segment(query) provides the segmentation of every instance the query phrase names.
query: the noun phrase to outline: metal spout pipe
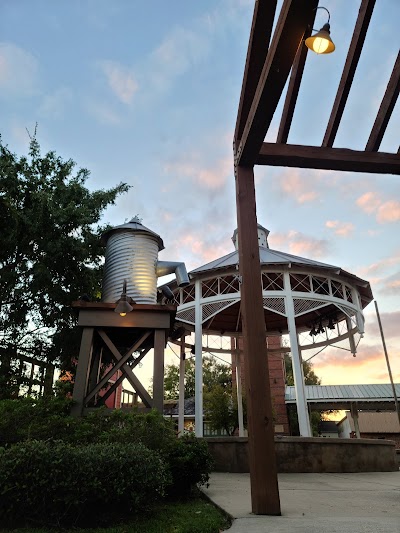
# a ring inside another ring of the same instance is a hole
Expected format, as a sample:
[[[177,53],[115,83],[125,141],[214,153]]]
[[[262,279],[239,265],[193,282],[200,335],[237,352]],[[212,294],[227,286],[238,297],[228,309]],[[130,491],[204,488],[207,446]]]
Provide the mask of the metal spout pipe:
[[[177,283],[179,287],[183,287],[189,285],[190,281],[188,275],[185,265],[185,263],[181,262],[157,261],[156,272],[157,277],[159,277],[170,274],[175,273]]]

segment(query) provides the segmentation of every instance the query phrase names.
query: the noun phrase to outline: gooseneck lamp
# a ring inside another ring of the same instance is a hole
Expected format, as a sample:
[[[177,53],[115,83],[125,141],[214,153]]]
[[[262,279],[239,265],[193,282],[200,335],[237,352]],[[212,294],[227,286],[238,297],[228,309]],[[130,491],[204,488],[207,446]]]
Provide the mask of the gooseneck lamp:
[[[332,40],[330,36],[330,13],[326,8],[321,6],[315,9],[324,9],[328,14],[328,21],[317,33],[312,36],[308,37],[305,41],[305,45],[311,50],[318,54],[327,54],[332,53],[335,49],[335,45]]]
[[[115,312],[120,314],[120,316],[124,317],[127,313],[132,312],[133,308],[128,301],[128,298],[126,293],[127,287],[127,283],[125,279],[123,285],[123,290],[120,298],[117,303],[117,305],[115,309]]]

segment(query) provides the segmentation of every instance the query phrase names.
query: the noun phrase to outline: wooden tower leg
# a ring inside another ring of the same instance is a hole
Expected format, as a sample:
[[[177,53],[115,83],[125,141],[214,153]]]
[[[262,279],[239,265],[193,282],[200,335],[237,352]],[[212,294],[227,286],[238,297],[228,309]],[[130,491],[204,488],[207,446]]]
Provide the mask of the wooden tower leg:
[[[153,382],[153,407],[159,411],[162,415],[164,406],[164,359],[165,337],[165,331],[160,329],[156,329],[154,335],[154,359]]]
[[[90,370],[90,366],[93,346],[93,340],[94,328],[87,327],[83,329],[78,363],[76,371],[75,382],[73,392],[73,400],[74,402],[72,406],[71,413],[74,416],[82,416],[84,405],[84,400],[87,388]]]

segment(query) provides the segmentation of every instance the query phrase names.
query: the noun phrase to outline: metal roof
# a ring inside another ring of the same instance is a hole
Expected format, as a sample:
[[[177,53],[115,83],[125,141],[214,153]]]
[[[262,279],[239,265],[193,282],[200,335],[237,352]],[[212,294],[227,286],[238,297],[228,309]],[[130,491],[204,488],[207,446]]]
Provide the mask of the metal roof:
[[[330,409],[344,409],[348,408],[350,403],[357,403],[359,409],[394,409],[394,401],[391,384],[359,384],[357,385],[329,385],[325,386],[319,385],[311,385],[305,386],[305,392],[307,401],[313,408]],[[288,404],[294,404],[296,400],[295,386],[286,386],[285,395],[285,402]],[[400,397],[400,384],[395,384],[396,395]]]
[[[259,248],[260,256],[260,261],[262,265],[268,264],[275,265],[282,265],[297,264],[333,270],[340,272],[340,268],[335,266],[289,254],[260,246]],[[239,259],[238,251],[236,250],[205,265],[198,267],[190,272],[190,274],[201,273],[214,270],[238,265]]]
[[[104,245],[111,235],[116,232],[126,231],[130,231],[135,233],[139,233],[148,235],[154,238],[158,242],[159,251],[163,250],[164,246],[162,238],[156,233],[143,225],[138,217],[135,216],[127,223],[117,226],[111,228],[104,232],[101,238]]]
[[[304,267],[320,269],[339,275],[344,275],[350,278],[363,288],[367,288],[367,292],[366,296],[372,299],[372,293],[368,282],[336,266],[328,264],[302,257],[260,246],[259,248],[260,262],[262,266],[268,265],[275,266],[287,266],[291,267],[296,265]],[[195,275],[214,271],[232,267],[237,267],[239,262],[239,252],[236,250],[231,253],[199,267],[189,272],[190,277],[195,277]]]

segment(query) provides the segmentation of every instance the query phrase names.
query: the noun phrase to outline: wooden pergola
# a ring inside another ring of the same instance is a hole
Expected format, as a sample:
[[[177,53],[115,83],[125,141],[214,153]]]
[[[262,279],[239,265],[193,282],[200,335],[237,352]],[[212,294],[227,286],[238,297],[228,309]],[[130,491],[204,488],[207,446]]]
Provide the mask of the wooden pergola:
[[[254,178],[254,165],[263,165],[385,174],[400,174],[400,154],[378,152],[399,93],[400,81],[400,55],[398,54],[384,95],[364,150],[360,151],[334,147],[335,138],[342,118],[374,8],[375,0],[362,0],[336,96],[321,146],[287,145],[288,136],[295,108],[308,51],[303,41],[311,34],[318,5],[318,0],[284,0],[273,34],[271,39],[277,0],[256,0],[245,67],[234,138],[234,155],[239,243],[239,267],[242,278],[241,294],[248,411],[249,441],[249,458],[253,514],[281,515],[274,445],[274,432],[265,338],[265,327],[260,278],[260,270]],[[268,143],[264,141],[289,75],[290,76],[276,143]]]

